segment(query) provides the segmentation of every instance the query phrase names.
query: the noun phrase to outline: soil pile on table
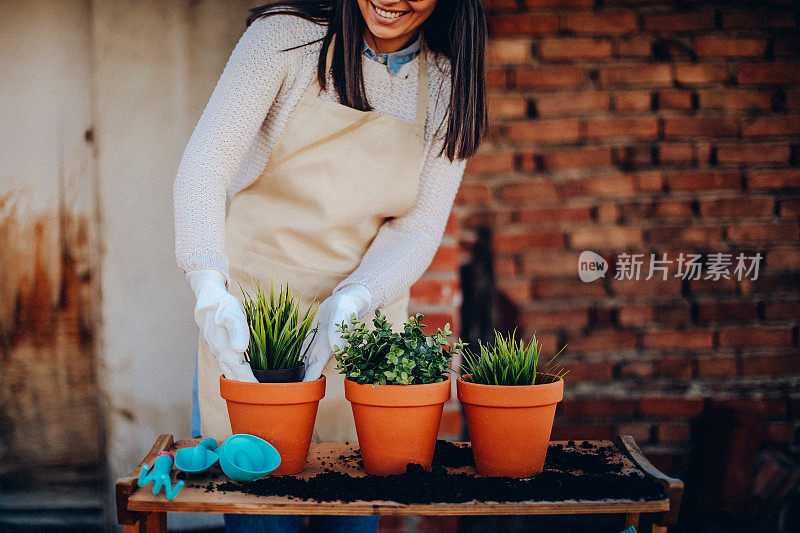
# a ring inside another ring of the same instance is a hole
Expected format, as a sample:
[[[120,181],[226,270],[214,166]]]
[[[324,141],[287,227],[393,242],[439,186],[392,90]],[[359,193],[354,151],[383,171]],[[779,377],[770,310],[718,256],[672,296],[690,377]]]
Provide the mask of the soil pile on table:
[[[571,440],[566,446],[559,444],[550,446],[543,472],[531,478],[522,479],[481,477],[458,469],[474,466],[471,448],[439,440],[436,447],[432,470],[428,472],[418,465],[409,464],[405,473],[399,475],[355,477],[328,469],[308,480],[289,476],[269,476],[254,483],[208,482],[205,486],[207,491],[232,491],[264,496],[282,496],[304,500],[349,502],[360,501],[391,501],[403,504],[456,503],[474,500],[500,502],[587,500],[621,499],[641,501],[664,499],[665,494],[661,486],[638,471],[625,472],[622,464],[615,459],[616,450],[611,446],[595,447],[586,441],[577,445]],[[338,463],[360,464],[360,456],[357,451],[334,459]],[[190,481],[192,476],[179,476]]]

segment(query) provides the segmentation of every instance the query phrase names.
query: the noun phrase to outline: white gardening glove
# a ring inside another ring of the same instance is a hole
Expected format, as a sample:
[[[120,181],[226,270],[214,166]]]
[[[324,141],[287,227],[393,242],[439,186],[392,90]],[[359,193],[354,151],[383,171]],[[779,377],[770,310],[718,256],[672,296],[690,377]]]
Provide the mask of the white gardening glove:
[[[318,379],[333,354],[333,346],[344,347],[344,340],[337,330],[340,324],[344,321],[351,328],[350,320],[353,314],[359,319],[372,307],[372,297],[368,288],[360,284],[351,284],[343,287],[325,300],[319,305],[315,318],[318,329],[312,340],[306,356],[304,381],[310,381]],[[311,337],[309,336],[304,343],[302,350],[305,351],[306,345]]]
[[[219,364],[226,378],[236,381],[257,382],[249,364],[245,360],[244,353],[249,345],[250,333],[248,323],[240,302],[227,291],[224,274],[216,270],[209,269],[190,271],[186,275],[197,298],[197,302],[194,314],[197,323],[213,355]]]

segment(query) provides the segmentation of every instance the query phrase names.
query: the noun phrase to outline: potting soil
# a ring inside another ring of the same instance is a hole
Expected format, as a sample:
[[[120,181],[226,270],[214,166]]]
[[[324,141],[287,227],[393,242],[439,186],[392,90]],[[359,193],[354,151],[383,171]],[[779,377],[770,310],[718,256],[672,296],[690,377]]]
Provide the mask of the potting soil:
[[[352,476],[333,470],[332,463],[361,467],[359,451],[328,458],[323,464],[323,471],[308,479],[291,476],[270,476],[253,483],[208,481],[191,474],[179,473],[178,477],[190,483],[200,483],[206,491],[239,492],[263,496],[282,496],[300,500],[353,502],[358,501],[390,501],[403,504],[456,503],[473,501],[504,502],[581,500],[590,501],[623,499],[637,501],[660,500],[666,497],[660,485],[637,470],[626,469],[618,459],[619,452],[611,446],[597,447],[588,442],[550,445],[543,472],[531,478],[522,479],[482,477],[464,469],[475,465],[469,445],[460,445],[438,440],[431,471],[426,471],[420,465],[409,464],[404,474],[385,476]]]

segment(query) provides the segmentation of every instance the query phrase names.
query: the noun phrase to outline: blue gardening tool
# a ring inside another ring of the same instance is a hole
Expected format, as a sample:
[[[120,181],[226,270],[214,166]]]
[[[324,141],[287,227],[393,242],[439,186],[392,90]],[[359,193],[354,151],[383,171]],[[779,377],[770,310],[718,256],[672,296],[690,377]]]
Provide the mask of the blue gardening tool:
[[[143,464],[138,481],[138,486],[142,487],[153,481],[153,488],[152,493],[157,494],[163,486],[167,500],[173,500],[185,483],[183,480],[177,482],[174,487],[171,484],[170,474],[173,464],[173,457],[171,453],[167,452],[160,452],[156,458],[151,472],[147,464]]]
[[[279,466],[281,459],[278,451],[266,441],[258,437],[247,434],[237,434],[228,438],[219,449],[219,455],[220,465],[224,473],[233,480],[243,482],[255,481],[264,477]]]
[[[189,473],[198,473],[206,471],[219,460],[218,445],[217,440],[211,437],[207,437],[200,442],[197,446],[178,449],[175,455],[175,464],[176,468]]]

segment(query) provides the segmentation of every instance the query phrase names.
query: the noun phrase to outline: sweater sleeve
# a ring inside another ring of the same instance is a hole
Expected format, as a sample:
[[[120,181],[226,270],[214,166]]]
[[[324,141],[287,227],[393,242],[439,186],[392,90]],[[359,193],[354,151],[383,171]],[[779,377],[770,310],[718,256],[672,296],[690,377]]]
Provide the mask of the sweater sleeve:
[[[419,188],[414,205],[405,215],[385,222],[380,228],[357,268],[336,286],[334,292],[348,284],[361,284],[367,287],[372,295],[372,311],[377,308],[385,307],[418,280],[430,264],[443,236],[444,229],[463,175],[466,161],[457,159],[451,162],[446,155],[438,155],[443,145],[444,124],[438,134],[425,134],[429,140],[421,165]],[[428,126],[435,130],[443,119],[449,102],[449,76],[445,74],[439,90],[432,94],[433,112],[429,113]]]
[[[198,269],[217,269],[229,279],[229,262],[225,252],[224,235],[226,192],[252,141],[258,131],[279,91],[288,69],[287,54],[281,52],[294,35],[286,35],[294,26],[290,16],[277,15],[255,20],[245,31],[235,47],[190,139],[182,157],[174,183],[175,251],[178,265],[185,272]]]

